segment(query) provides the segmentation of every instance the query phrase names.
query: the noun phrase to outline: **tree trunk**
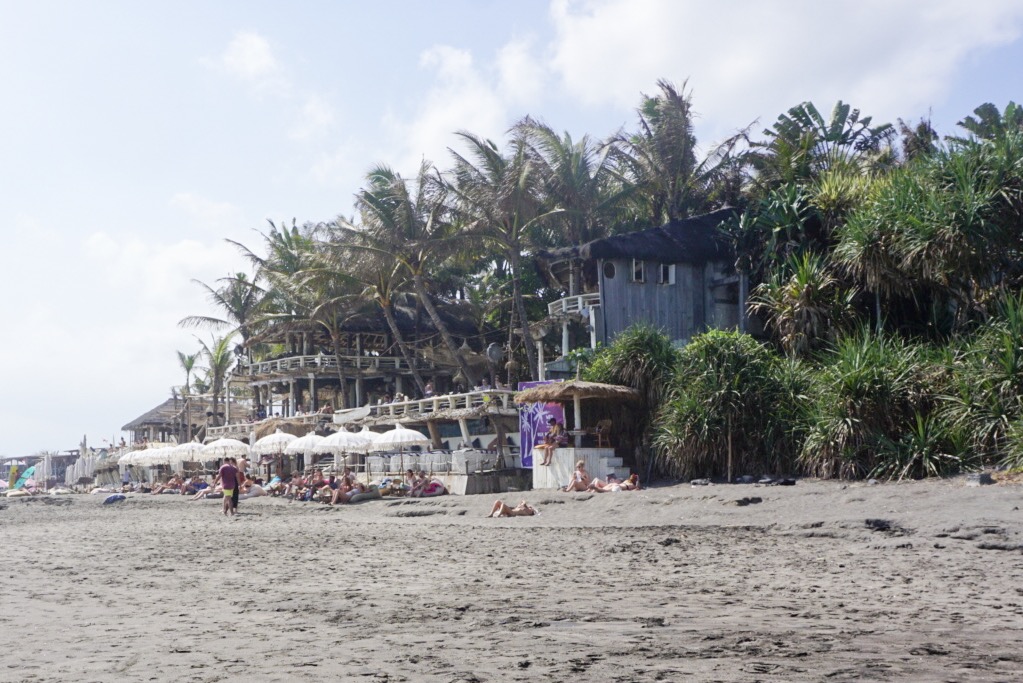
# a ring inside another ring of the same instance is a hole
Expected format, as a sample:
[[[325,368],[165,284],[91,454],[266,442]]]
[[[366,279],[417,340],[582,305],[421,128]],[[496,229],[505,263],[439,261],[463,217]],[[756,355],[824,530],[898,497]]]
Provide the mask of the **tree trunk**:
[[[396,322],[389,302],[378,298],[377,300],[383,311],[386,320],[403,357],[409,365],[414,379],[421,395],[425,395],[426,392],[425,383],[416,365],[414,357],[410,353]]]
[[[522,329],[528,368],[532,379],[537,382],[539,376],[539,370],[532,338],[530,334],[528,317],[526,313],[524,299],[521,290],[521,285],[519,269],[519,258],[518,253],[511,253],[510,265],[513,287],[513,301],[519,316],[519,321]]]
[[[341,409],[346,409],[350,408],[346,386],[346,374],[344,373],[342,359],[340,353],[340,334],[335,330],[328,329],[331,338],[340,386],[341,404]]]
[[[478,380],[456,346],[446,326],[441,319],[426,289],[422,274],[414,273],[413,280],[416,291],[428,315],[441,336],[445,344],[453,356],[455,361],[465,376],[468,386],[474,386],[478,384]]]

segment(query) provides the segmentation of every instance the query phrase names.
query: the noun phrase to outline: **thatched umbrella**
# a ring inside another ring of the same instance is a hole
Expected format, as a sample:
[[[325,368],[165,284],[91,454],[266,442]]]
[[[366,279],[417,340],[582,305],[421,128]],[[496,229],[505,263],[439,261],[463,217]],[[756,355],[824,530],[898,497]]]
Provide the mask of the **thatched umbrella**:
[[[250,452],[255,456],[284,454],[286,446],[298,438],[294,435],[290,434],[278,429],[273,433],[257,440],[251,447]]]
[[[231,457],[244,456],[248,454],[249,448],[248,444],[235,439],[227,438],[221,438],[203,446],[201,453],[204,458],[209,460],[220,459]]]
[[[339,463],[339,458],[343,457],[347,466],[347,454],[354,451],[365,451],[374,441],[377,436],[373,431],[349,432],[343,428],[338,431],[326,437],[320,445],[324,452],[333,453],[335,470]]]
[[[574,379],[566,381],[544,384],[518,392],[515,397],[516,404],[531,403],[566,402],[572,400],[575,430],[581,429],[581,401],[585,399],[597,399],[627,402],[638,402],[642,395],[636,390],[625,386],[585,381]],[[579,447],[579,436],[577,436],[575,446]]]

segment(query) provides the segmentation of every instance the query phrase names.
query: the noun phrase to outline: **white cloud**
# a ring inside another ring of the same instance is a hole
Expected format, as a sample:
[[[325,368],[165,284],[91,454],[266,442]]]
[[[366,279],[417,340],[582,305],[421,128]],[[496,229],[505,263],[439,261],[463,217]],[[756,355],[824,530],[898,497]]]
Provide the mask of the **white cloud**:
[[[256,31],[238,31],[217,59],[202,59],[202,63],[243,82],[260,94],[286,95],[291,88],[284,69],[276,57],[269,41]]]
[[[496,60],[496,66],[499,76],[499,92],[509,104],[527,106],[540,100],[548,78],[548,72],[533,54],[534,44],[533,40],[515,39],[499,48]]]
[[[305,103],[299,115],[298,121],[294,124],[289,132],[289,137],[295,140],[305,140],[318,137],[328,130],[335,120],[335,112],[333,108],[328,102],[318,95],[311,95],[306,98]]]
[[[243,213],[240,208],[228,202],[220,202],[211,200],[190,192],[181,192],[172,196],[169,204],[171,208],[178,209],[184,212],[189,222],[210,234],[226,235],[237,231],[243,222]]]
[[[257,84],[280,75],[281,69],[274,55],[269,42],[256,32],[239,32],[235,36],[221,57],[221,64],[228,73],[251,83]]]
[[[431,160],[443,168],[448,162],[448,148],[456,144],[455,132],[465,130],[499,141],[511,123],[508,102],[502,95],[492,79],[487,77],[476,65],[470,51],[439,45],[424,51],[420,59],[420,67],[436,74],[436,80],[423,98],[417,104],[413,118],[409,121],[404,121],[393,115],[385,116],[384,122],[395,142],[391,150],[384,150],[384,159],[393,159],[393,165],[402,173],[410,175],[417,170],[422,159]]]
[[[776,115],[807,99],[826,109],[840,98],[885,121],[924,110],[931,104],[948,96],[947,90],[959,65],[972,53],[1007,42],[1020,34],[1023,5],[1009,0],[965,4],[955,0],[937,0],[924,4],[866,0],[837,13],[832,4],[806,0],[786,3],[746,3],[725,15],[720,6],[691,0],[595,0],[586,2],[552,1],[550,14],[556,33],[551,64],[570,95],[591,106],[611,106],[627,110],[638,105],[640,90],[653,95],[657,78],[688,82],[694,93],[694,109],[702,114],[698,129],[717,138],[762,116],[761,124],[770,124]]]

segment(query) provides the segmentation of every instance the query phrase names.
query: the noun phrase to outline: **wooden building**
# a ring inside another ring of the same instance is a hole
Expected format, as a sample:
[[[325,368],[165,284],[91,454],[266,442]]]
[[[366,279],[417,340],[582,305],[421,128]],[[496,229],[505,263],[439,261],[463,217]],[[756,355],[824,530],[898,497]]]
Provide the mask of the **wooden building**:
[[[683,344],[696,335],[710,328],[735,328],[745,330],[747,320],[744,311],[748,290],[747,278],[735,271],[733,249],[717,226],[735,215],[735,209],[722,209],[712,213],[648,229],[595,240],[586,244],[542,253],[540,257],[551,275],[569,292],[568,296],[548,304],[550,319],[562,325],[562,355],[574,348],[611,343],[620,332],[637,323],[648,324],[661,330],[676,343]]]

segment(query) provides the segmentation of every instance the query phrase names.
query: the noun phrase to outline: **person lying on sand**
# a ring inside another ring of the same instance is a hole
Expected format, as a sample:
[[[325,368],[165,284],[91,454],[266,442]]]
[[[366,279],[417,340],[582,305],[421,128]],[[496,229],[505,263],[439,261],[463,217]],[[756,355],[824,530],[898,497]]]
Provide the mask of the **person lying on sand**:
[[[582,459],[576,462],[576,468],[573,474],[573,477],[569,484],[562,490],[566,492],[581,491],[586,491],[591,482],[591,478],[585,468],[585,463]]]
[[[180,493],[183,495],[193,495],[204,489],[209,487],[208,483],[204,481],[202,477],[196,476],[188,480],[182,487]]]
[[[241,486],[239,499],[246,499],[268,495],[261,485],[257,484],[249,475]]]
[[[170,477],[166,483],[156,485],[151,492],[154,495],[166,492],[175,492],[179,491],[182,485],[182,481],[176,474],[175,476]]]
[[[526,516],[532,516],[536,514],[536,510],[532,507],[524,500],[514,507],[510,507],[501,500],[497,500],[494,504],[491,513],[487,516],[492,518],[503,517]]]
[[[619,482],[613,473],[608,475],[607,482],[595,477],[587,489],[596,492],[615,492],[639,490],[638,475],[634,474],[624,481]]]
[[[367,490],[367,487],[352,476],[343,475],[339,482],[338,488],[334,492],[329,505],[342,504],[347,504],[354,496]]]
[[[197,492],[190,500],[200,500],[208,498],[214,499],[223,497],[223,487],[219,485],[212,487],[208,487]]]

